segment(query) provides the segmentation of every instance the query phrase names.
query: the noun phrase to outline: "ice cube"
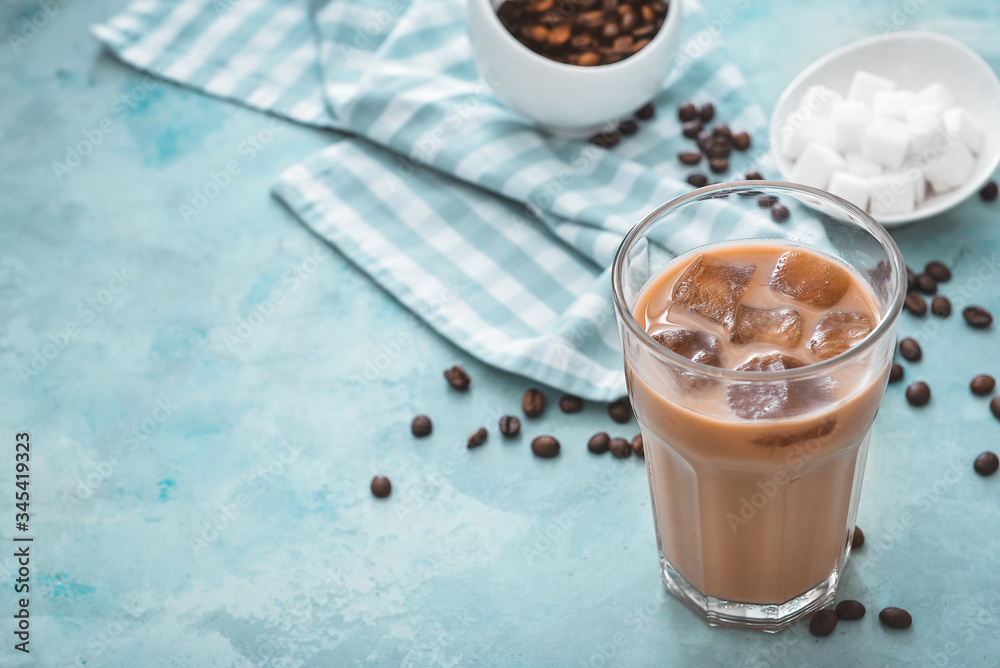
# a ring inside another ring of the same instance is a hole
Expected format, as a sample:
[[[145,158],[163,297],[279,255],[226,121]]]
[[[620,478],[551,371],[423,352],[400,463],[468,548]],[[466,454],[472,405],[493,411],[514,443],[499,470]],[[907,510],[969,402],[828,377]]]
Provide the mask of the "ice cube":
[[[955,100],[953,95],[949,89],[938,81],[927,86],[917,93],[917,103],[920,105],[928,105],[936,107],[942,112],[955,106]]]
[[[908,113],[907,120],[911,133],[911,150],[917,160],[926,161],[933,159],[936,152],[932,150],[936,141],[940,142],[948,140],[941,111],[936,106],[924,105],[915,108]],[[925,157],[924,153],[929,150],[933,151]]]
[[[873,106],[875,93],[879,91],[893,91],[897,89],[897,84],[891,80],[874,74],[864,70],[858,70],[854,75],[848,90],[847,99],[861,101]]]
[[[890,172],[872,179],[869,211],[875,215],[902,213],[913,211],[917,202],[916,191],[916,182],[912,173],[896,172]],[[922,176],[919,183],[923,184]]]
[[[899,90],[895,91],[879,91],[875,92],[874,97],[873,107],[875,115],[893,118],[899,120],[906,120],[908,112],[917,105],[917,96],[913,91],[905,90]]]
[[[766,419],[796,415],[814,406],[816,402],[828,400],[832,395],[832,383],[827,377],[788,380],[731,382],[726,392],[730,405],[735,414],[744,419]],[[807,363],[792,356],[780,353],[754,356],[736,369],[741,371],[764,372],[780,371],[802,367]]]
[[[868,315],[852,311],[833,311],[825,316],[818,322],[810,341],[810,349],[823,360],[829,359],[844,352],[865,338],[875,328],[872,320]]]
[[[943,113],[944,125],[950,137],[960,139],[974,154],[978,154],[983,144],[984,130],[982,125],[964,109],[960,107],[955,107]]]
[[[830,307],[840,300],[850,287],[851,279],[847,271],[833,263],[822,259],[811,253],[800,251],[787,251],[778,260],[770,278],[771,288],[798,301],[820,308]]]
[[[863,210],[867,210],[871,188],[871,179],[847,172],[837,171],[831,178],[828,191],[851,202]]]
[[[842,153],[860,151],[867,126],[872,121],[872,110],[865,102],[855,101],[844,101],[833,105],[831,116],[834,149]]]
[[[975,168],[976,160],[964,142],[954,141],[933,160],[921,168],[927,180],[937,193],[942,193],[966,183]]]
[[[721,345],[719,337],[708,332],[684,329],[675,329],[658,332],[652,336],[657,342],[678,354],[699,363],[716,367],[723,366],[720,359]]]
[[[832,106],[837,102],[843,99],[841,95],[835,91],[821,84],[817,84],[809,87],[805,92],[800,99],[797,114],[807,115],[807,113],[813,116],[821,118],[826,118],[830,116]]]
[[[781,128],[781,146],[782,154],[790,160],[798,160],[803,151],[809,144],[816,143],[829,146],[833,146],[832,126],[828,118],[809,117],[801,121],[790,117]]]
[[[859,153],[848,153],[845,157],[848,172],[863,177],[880,175],[883,170],[880,164],[867,160]]]
[[[898,170],[902,165],[907,153],[911,139],[910,130],[908,124],[901,121],[881,117],[877,117],[869,124],[864,136],[861,152],[866,159],[876,162],[891,170]]]
[[[846,164],[838,152],[829,146],[811,142],[805,149],[793,167],[790,179],[794,182],[811,186],[821,189],[826,189],[831,175],[836,171],[846,169]]]
[[[762,342],[790,348],[796,347],[800,342],[803,330],[803,320],[798,311],[791,307],[783,307],[768,309],[752,307],[740,304],[737,308],[734,328],[729,341],[740,345],[752,342]]]
[[[728,332],[732,327],[738,302],[754,274],[755,266],[733,264],[701,255],[691,264],[678,281],[674,288],[672,297],[676,305],[683,306],[706,319],[723,326]]]

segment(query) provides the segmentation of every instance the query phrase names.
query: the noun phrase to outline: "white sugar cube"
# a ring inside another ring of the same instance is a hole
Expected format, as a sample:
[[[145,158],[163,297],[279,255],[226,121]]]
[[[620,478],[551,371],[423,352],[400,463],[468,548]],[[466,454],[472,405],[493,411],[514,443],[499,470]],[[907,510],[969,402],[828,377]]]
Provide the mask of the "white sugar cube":
[[[891,170],[896,170],[900,168],[906,156],[910,141],[910,130],[907,124],[900,121],[877,116],[868,126],[864,136],[861,153],[866,159],[876,162]]]
[[[832,174],[837,171],[845,170],[846,163],[839,153],[829,146],[818,143],[810,143],[803,151],[792,171],[791,181],[811,186],[821,189],[826,189]]]
[[[871,108],[863,102],[851,100],[834,103],[831,112],[833,147],[843,154],[850,152],[860,151],[865,132],[872,119]]]
[[[848,90],[847,99],[861,101],[871,106],[874,102],[875,93],[879,91],[893,91],[897,89],[897,84],[891,80],[863,70],[858,70],[854,75]]]
[[[915,183],[910,175],[899,172],[894,172],[881,175],[872,179],[870,204],[868,209],[873,215],[903,213],[914,211],[916,204]]]
[[[806,114],[822,118],[829,117],[833,104],[843,99],[842,95],[831,89],[821,84],[817,84],[809,87],[805,92],[800,99],[797,113]]]
[[[828,188],[829,192],[851,202],[863,210],[867,210],[870,196],[871,179],[844,171],[837,171],[831,176]]]
[[[874,93],[873,113],[878,116],[884,116],[901,120],[906,120],[908,112],[917,105],[917,96],[913,91],[905,90],[889,91],[881,90]]]
[[[848,172],[863,177],[880,175],[883,170],[881,165],[866,159],[859,153],[847,153],[845,157]]]
[[[927,86],[917,93],[917,103],[920,105],[929,105],[938,107],[942,112],[955,106],[955,101],[954,97],[948,88],[939,82],[935,82]]]
[[[961,140],[973,153],[978,154],[982,146],[984,134],[983,126],[962,107],[954,107],[943,113],[943,121],[949,136]]]
[[[832,146],[832,127],[829,121],[824,118],[810,117],[800,122],[793,118],[789,118],[781,128],[781,149],[784,156],[792,161],[798,159],[807,145],[811,143],[817,143]]]
[[[915,196],[915,200],[918,205],[926,199],[926,180],[922,170],[918,167],[913,166],[904,169],[904,173],[910,177],[914,185]]]
[[[932,161],[921,167],[927,180],[937,193],[942,193],[962,185],[967,182],[975,167],[975,159],[968,147],[962,141],[954,141]]]
[[[937,152],[934,148],[935,141],[942,147],[947,141],[947,136],[941,112],[935,105],[922,105],[911,110],[906,117],[911,133],[911,147],[913,155],[919,160],[925,162],[933,159]]]

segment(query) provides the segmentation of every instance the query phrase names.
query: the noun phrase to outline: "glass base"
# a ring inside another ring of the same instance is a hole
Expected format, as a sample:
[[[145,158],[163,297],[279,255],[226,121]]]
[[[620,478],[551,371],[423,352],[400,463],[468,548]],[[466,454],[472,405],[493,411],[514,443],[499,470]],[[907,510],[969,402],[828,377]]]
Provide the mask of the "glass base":
[[[787,627],[799,619],[827,606],[833,602],[839,578],[839,570],[834,570],[827,579],[792,600],[779,604],[762,604],[729,601],[702,594],[671,566],[669,562],[661,556],[661,575],[667,590],[679,599],[711,626],[725,626],[776,633]]]

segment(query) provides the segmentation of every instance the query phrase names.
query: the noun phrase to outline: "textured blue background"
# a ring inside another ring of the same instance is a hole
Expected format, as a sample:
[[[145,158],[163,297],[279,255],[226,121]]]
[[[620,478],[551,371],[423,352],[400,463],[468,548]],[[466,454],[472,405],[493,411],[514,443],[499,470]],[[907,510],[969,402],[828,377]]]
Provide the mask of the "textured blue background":
[[[996,445],[1000,426],[966,384],[978,372],[1000,373],[996,332],[970,330],[956,313],[949,320],[903,318],[901,330],[924,343],[925,360],[907,365],[907,380],[928,380],[935,396],[927,408],[912,410],[894,384],[876,422],[859,519],[869,541],[850,563],[841,593],[864,601],[870,615],[818,640],[798,626],[777,637],[709,628],[661,591],[643,466],[588,455],[584,441],[598,429],[630,437],[638,428],[613,425],[600,405],[567,417],[553,407],[516,442],[500,440],[495,418],[517,408],[525,382],[481,366],[428,330],[334,251],[322,245],[267,195],[277,173],[335,139],[331,134],[288,125],[252,155],[243,143],[269,126],[264,115],[169,85],[152,83],[103,54],[85,27],[118,11],[122,0],[70,1],[24,41],[9,39],[41,6],[19,0],[0,5],[0,387],[0,564],[0,664],[51,666],[645,665],[996,666],[1000,639],[1000,477],[981,479],[970,467],[977,452]],[[993,2],[780,3],[709,1],[707,11],[767,110],[797,71],[831,48],[888,29],[930,29],[956,36],[1000,68],[1000,6]],[[1000,315],[1000,208],[972,200],[939,219],[893,233],[912,267],[941,258],[956,271],[944,290],[957,304],[981,303]],[[13,651],[12,469],[14,432],[33,433],[31,657]],[[241,169],[199,216],[185,222],[178,209],[234,159]],[[51,165],[88,134],[102,140],[71,172],[57,176]],[[906,607],[916,619],[909,632],[884,630],[874,614],[887,604]],[[530,435],[556,433],[565,446],[559,459],[545,462],[530,456]],[[466,396],[448,390],[440,371],[458,361],[475,379]],[[373,500],[367,486],[375,472],[391,476],[396,490],[388,501]],[[409,419],[420,411],[436,420],[432,437],[419,441],[409,435]],[[465,436],[483,423],[492,430],[486,446],[472,453],[464,448]],[[38,374],[21,379],[38,351]]]

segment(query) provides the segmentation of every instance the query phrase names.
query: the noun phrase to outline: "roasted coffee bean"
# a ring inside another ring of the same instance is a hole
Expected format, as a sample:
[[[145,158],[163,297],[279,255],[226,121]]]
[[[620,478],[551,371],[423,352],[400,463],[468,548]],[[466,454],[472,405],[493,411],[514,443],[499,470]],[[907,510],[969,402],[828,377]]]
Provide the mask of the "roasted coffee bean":
[[[979,194],[982,200],[989,202],[994,201],[997,197],[1000,190],[996,181],[991,180],[980,190]]]
[[[928,295],[935,294],[937,290],[937,283],[934,278],[927,274],[918,274],[915,279],[915,286],[918,291]]]
[[[480,428],[468,437],[468,448],[471,449],[478,447],[484,444],[488,437],[488,431],[484,428]]]
[[[925,265],[925,274],[929,275],[938,282],[945,282],[951,279],[952,275],[950,269],[943,263],[939,261],[932,261]]]
[[[687,183],[697,188],[705,186],[708,182],[707,176],[701,173],[692,173],[687,178]]]
[[[638,15],[630,5],[623,5],[618,7],[621,17],[621,30],[628,32],[633,32],[636,28],[638,24]]]
[[[907,283],[907,291],[910,292],[916,290],[916,273],[910,268],[906,265]]]
[[[979,306],[968,306],[963,311],[963,317],[969,325],[975,328],[985,328],[990,326],[992,322],[992,315],[985,309]]]
[[[618,132],[623,135],[627,136],[631,136],[635,134],[638,130],[638,124],[633,120],[626,120],[621,123],[618,128]]]
[[[714,173],[722,173],[728,170],[729,166],[729,161],[725,158],[713,158],[709,160],[709,166],[710,170]]]
[[[619,459],[629,458],[632,452],[629,442],[622,438],[612,438],[609,442],[609,448],[613,456]]]
[[[993,415],[998,419],[1000,419],[1000,395],[992,399],[990,403],[990,409]]]
[[[732,142],[734,148],[740,151],[747,151],[751,145],[751,136],[746,132],[740,132],[732,135]]]
[[[854,600],[843,600],[837,605],[835,610],[837,617],[843,620],[850,621],[861,619],[866,614],[866,608],[861,602]]]
[[[900,354],[907,360],[913,362],[919,361],[922,356],[922,351],[920,345],[915,339],[909,338],[904,338],[899,345]]]
[[[429,417],[421,414],[416,416],[411,423],[411,431],[414,436],[419,437],[424,437],[428,435],[432,432],[432,423]]]
[[[686,138],[693,139],[698,137],[698,135],[702,130],[702,125],[700,121],[694,120],[683,124],[682,129],[682,133]]]
[[[771,206],[771,214],[773,221],[780,222],[788,219],[790,214],[789,210],[783,205],[779,203],[776,203]]]
[[[810,632],[815,636],[826,636],[832,633],[837,626],[838,618],[837,614],[832,609],[825,609],[819,611],[812,616],[809,626]]]
[[[863,531],[859,527],[855,526],[851,541],[852,547],[855,550],[863,546],[865,541],[865,536]]]
[[[912,623],[912,617],[906,610],[896,607],[885,607],[879,614],[879,618],[882,623],[888,627],[900,629],[909,627]]]
[[[910,292],[906,297],[904,303],[904,307],[914,315],[919,317],[925,315],[928,309],[926,301],[922,296],[914,292]]]
[[[931,400],[931,391],[928,385],[922,381],[917,381],[908,386],[905,393],[906,398],[911,405],[919,407],[926,405]]]
[[[706,142],[703,150],[705,151],[709,158],[728,158],[731,154],[731,146],[729,142],[718,137],[712,137]]]
[[[631,405],[627,397],[624,397],[608,404],[608,412],[610,417],[616,422],[622,424],[629,422],[632,416],[632,412]]]
[[[554,458],[559,454],[560,446],[558,440],[551,436],[544,435],[536,437],[532,442],[531,447],[532,451],[537,457],[544,458]]]
[[[608,21],[602,28],[602,35],[607,40],[612,40],[620,34],[620,28],[618,24],[612,21]]]
[[[377,498],[385,498],[389,496],[391,492],[391,482],[386,476],[377,475],[372,479],[370,487],[373,495]]]
[[[504,415],[499,420],[499,430],[502,435],[507,438],[512,438],[519,435],[521,426],[520,420],[516,416],[510,415]]]
[[[996,385],[996,381],[992,376],[985,374],[981,374],[974,377],[970,383],[970,389],[974,395],[983,396],[991,393],[994,389]]]
[[[702,130],[698,135],[696,139],[697,144],[699,149],[706,151],[708,147],[709,143],[713,138],[710,132]]]
[[[591,137],[589,141],[592,144],[604,148],[611,148],[617,145],[620,140],[620,136],[614,132],[601,132]]]
[[[727,124],[721,123],[723,124],[718,124],[713,127],[712,132],[713,136],[724,139],[728,142],[732,139],[732,132]]]
[[[750,170],[752,171],[747,172],[745,176],[745,180],[764,180],[763,175],[759,171],[755,170]]]
[[[699,152],[682,152],[678,154],[678,158],[681,163],[688,165],[694,165],[700,162],[702,158],[702,154]]]
[[[599,432],[589,439],[587,447],[590,452],[596,454],[602,454],[608,451],[610,443],[610,438],[608,434],[604,432]]]
[[[456,365],[451,368],[444,371],[444,376],[451,387],[459,391],[466,391],[470,385],[471,379],[465,370],[460,366]]]
[[[1000,458],[994,453],[990,451],[984,451],[974,460],[974,470],[982,476],[989,476],[995,473],[1000,467]]]
[[[769,208],[778,202],[778,197],[771,195],[761,195],[757,201],[758,206],[762,208]]]
[[[640,458],[644,458],[644,445],[643,438],[641,434],[637,434],[631,441],[631,448],[633,453]]]
[[[902,366],[896,363],[892,363],[890,371],[889,379],[888,383],[894,383],[898,382],[903,379],[904,374],[904,370]]]
[[[678,107],[678,118],[683,123],[693,120],[697,114],[697,111],[692,102],[685,102]]]
[[[936,316],[941,317],[947,317],[951,314],[952,308],[951,302],[946,296],[938,295],[932,300],[930,308],[931,312]]]
[[[714,118],[715,114],[715,109],[713,104],[709,102],[702,105],[700,109],[699,114],[700,118],[703,123],[708,123]]]
[[[540,416],[544,412],[546,405],[546,399],[544,394],[539,390],[535,388],[530,388],[524,394],[522,400],[522,409],[527,416],[533,418]]]
[[[582,399],[574,395],[566,394],[559,399],[559,407],[563,412],[569,414],[581,412],[584,404]]]
[[[652,118],[655,114],[655,107],[653,102],[649,102],[634,113],[639,120],[648,120]]]

